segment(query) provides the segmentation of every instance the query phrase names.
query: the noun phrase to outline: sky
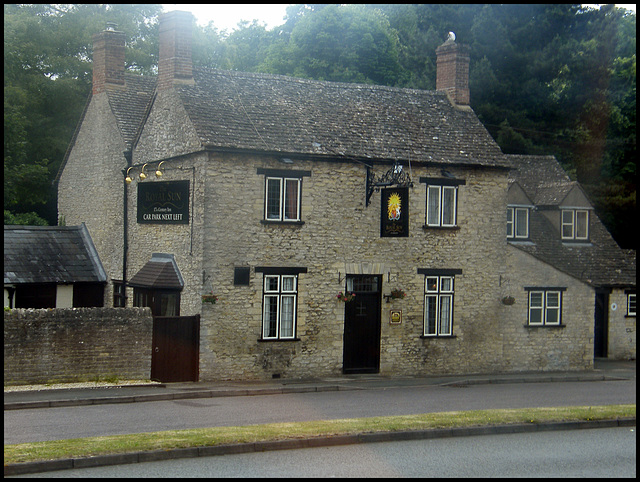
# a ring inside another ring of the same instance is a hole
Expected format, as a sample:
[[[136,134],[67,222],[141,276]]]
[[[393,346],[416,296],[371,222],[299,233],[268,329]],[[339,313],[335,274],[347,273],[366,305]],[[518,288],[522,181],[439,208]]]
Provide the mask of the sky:
[[[199,26],[205,26],[212,20],[217,30],[226,30],[230,32],[237,27],[237,23],[242,20],[246,20],[250,22],[255,19],[261,23],[265,23],[267,30],[283,24],[286,13],[286,7],[290,4],[163,4],[164,11],[181,10],[189,11],[193,13]],[[636,11],[636,4],[616,4],[617,6]],[[584,4],[591,6],[597,6],[597,4]]]
[[[261,23],[265,23],[267,30],[283,24],[286,13],[286,7],[290,4],[163,4],[164,11],[180,10],[192,12],[199,26],[206,26],[211,20],[218,30],[228,30],[229,32],[235,29],[238,23],[242,20],[246,20],[250,22],[255,19]]]

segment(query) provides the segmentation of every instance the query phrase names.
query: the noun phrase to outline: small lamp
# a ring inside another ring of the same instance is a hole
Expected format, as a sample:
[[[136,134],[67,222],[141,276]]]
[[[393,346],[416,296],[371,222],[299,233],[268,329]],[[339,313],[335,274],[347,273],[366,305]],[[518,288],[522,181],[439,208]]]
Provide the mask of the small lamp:
[[[155,173],[156,177],[160,178],[161,176],[162,178],[163,172],[161,171],[161,167],[164,162],[165,161],[161,161],[159,164]]]
[[[145,174],[144,170],[147,165],[147,163],[145,163],[142,167],[141,173],[139,175],[140,179],[142,180],[146,179],[147,175]]]
[[[131,184],[132,180],[132,179],[129,174],[129,172],[132,168],[133,167],[129,167],[126,172],[126,175],[125,180],[126,184]]]

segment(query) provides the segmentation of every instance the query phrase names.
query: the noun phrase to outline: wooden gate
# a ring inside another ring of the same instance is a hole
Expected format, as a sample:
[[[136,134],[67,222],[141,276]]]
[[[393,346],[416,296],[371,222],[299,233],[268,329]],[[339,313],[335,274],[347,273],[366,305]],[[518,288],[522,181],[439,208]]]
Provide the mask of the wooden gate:
[[[185,317],[154,317],[153,324],[151,379],[162,382],[175,382],[198,381],[199,375],[199,339],[200,315]]]

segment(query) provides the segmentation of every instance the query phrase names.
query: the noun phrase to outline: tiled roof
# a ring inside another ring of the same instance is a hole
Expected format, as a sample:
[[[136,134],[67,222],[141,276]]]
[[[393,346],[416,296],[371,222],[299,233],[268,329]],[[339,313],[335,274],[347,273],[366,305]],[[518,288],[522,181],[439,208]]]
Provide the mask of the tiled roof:
[[[571,243],[563,242],[559,232],[542,213],[534,209],[530,216],[530,242],[514,242],[510,244],[553,266],[558,269],[596,287],[635,286],[636,272],[635,253],[620,248],[595,213],[591,210],[589,232],[589,243]],[[577,182],[570,180],[554,156],[532,156],[508,155],[513,168],[510,174],[511,180],[518,183],[537,206],[557,205]]]
[[[180,85],[177,89],[203,145],[210,148],[255,150],[304,155],[344,155],[361,159],[391,159],[489,166],[504,166],[506,162],[501,150],[471,110],[454,107],[443,92],[310,80],[275,75],[215,70],[194,69],[195,86]]]
[[[76,226],[4,226],[4,284],[45,283],[106,282],[106,274],[85,225]]]
[[[153,253],[151,260],[146,263],[141,270],[132,277],[128,284],[135,287],[156,288],[174,289],[181,290],[184,286],[184,282],[174,257],[172,254],[157,253]]]
[[[155,76],[150,76],[144,77],[139,75],[129,74],[125,74],[125,89],[111,89],[107,90],[109,102],[124,140],[127,148],[131,148],[134,140],[144,118],[155,88],[156,80]]]

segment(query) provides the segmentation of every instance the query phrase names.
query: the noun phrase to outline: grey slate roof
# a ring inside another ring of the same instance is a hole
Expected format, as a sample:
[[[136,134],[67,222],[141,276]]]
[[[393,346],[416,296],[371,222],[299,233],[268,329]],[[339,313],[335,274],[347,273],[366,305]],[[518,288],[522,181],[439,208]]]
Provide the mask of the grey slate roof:
[[[567,243],[562,241],[560,234],[544,215],[534,209],[530,216],[530,242],[511,242],[510,244],[522,250],[552,266],[595,287],[636,287],[636,272],[635,251],[621,249],[594,212],[590,213],[589,243]],[[513,168],[510,172],[511,180],[518,183],[537,206],[548,206],[553,204],[552,199],[561,200],[571,187],[577,185],[567,175],[554,156],[536,156],[508,155]]]
[[[86,227],[84,224],[77,226],[4,226],[4,284],[42,283],[106,282],[106,274]]]
[[[177,90],[204,146],[212,148],[235,148],[296,154],[333,156],[337,153],[361,159],[392,159],[487,166],[506,166],[506,160],[498,146],[471,110],[455,108],[443,92],[310,80],[276,75],[215,70],[194,69],[195,86],[177,85]]]
[[[155,76],[150,76],[144,77],[139,75],[129,74],[125,74],[125,89],[111,89],[107,90],[110,105],[116,119],[127,148],[131,148],[137,133],[144,119],[155,89],[156,80]]]
[[[131,279],[128,284],[135,287],[174,289],[181,290],[184,286],[184,281],[178,267],[173,254],[157,253],[153,253],[151,260],[146,263]]]

